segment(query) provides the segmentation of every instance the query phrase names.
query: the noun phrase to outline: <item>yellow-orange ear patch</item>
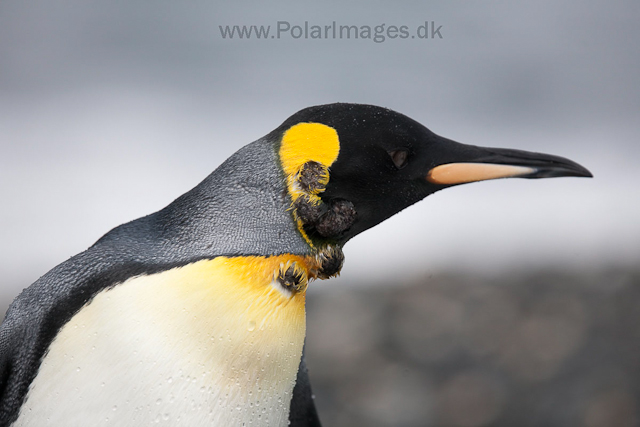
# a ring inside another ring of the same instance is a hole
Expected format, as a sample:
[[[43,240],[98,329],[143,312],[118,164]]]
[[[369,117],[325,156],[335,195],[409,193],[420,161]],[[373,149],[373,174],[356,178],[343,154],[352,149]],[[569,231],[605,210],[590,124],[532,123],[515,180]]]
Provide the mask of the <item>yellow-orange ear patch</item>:
[[[279,151],[281,164],[287,177],[295,175],[303,164],[311,161],[316,162],[328,168],[338,157],[340,146],[338,135],[334,128],[318,123],[300,123],[293,126],[284,133]]]
[[[282,138],[279,154],[282,167],[286,177],[287,189],[292,201],[292,207],[300,197],[304,197],[307,205],[318,206],[321,202],[318,194],[322,193],[330,178],[329,173],[329,168],[338,157],[340,146],[338,135],[334,128],[318,123],[300,123],[293,126],[285,132]],[[304,230],[303,222],[294,210],[294,216],[299,231],[308,244],[313,248],[313,243]]]

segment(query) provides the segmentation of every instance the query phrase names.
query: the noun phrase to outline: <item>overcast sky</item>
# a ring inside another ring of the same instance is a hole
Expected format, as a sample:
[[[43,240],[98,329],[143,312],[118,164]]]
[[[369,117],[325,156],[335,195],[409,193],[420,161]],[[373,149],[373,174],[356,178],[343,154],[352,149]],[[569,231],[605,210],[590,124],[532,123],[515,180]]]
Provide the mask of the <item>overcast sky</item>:
[[[633,265],[640,258],[639,137],[640,123],[640,5],[637,1],[433,2],[329,2],[291,1],[278,3],[239,1],[222,6],[212,2],[70,0],[29,2],[6,0],[0,3],[0,274],[0,296],[11,297],[58,263],[83,250],[114,226],[160,209],[198,183],[237,149],[271,131],[292,113],[306,106],[337,101],[369,103],[392,108],[417,120],[438,134],[466,143],[547,152],[571,158],[593,171],[595,179],[507,180],[468,185],[438,193],[350,242],[345,249],[347,259],[341,283],[352,283],[360,273],[384,283],[401,272],[410,276],[452,268],[491,273],[521,267]],[[273,36],[279,21],[301,26],[307,25],[406,26],[409,36],[377,43],[370,39],[294,39],[289,32],[276,39],[223,39],[220,25],[270,25]],[[425,21],[442,28],[432,39],[411,38]]]

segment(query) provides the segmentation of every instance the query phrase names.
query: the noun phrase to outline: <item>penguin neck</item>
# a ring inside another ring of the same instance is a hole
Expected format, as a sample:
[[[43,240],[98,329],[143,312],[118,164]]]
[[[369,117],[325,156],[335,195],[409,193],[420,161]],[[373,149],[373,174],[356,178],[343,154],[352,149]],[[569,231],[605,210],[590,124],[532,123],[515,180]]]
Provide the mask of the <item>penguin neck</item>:
[[[282,288],[276,276],[283,266],[298,264],[305,275],[309,273],[308,260],[294,255],[269,257],[222,257],[198,262],[152,275],[134,277],[98,294],[65,324],[50,346],[15,425],[25,426],[66,423],[69,419],[91,420],[93,425],[105,424],[127,426],[179,418],[182,425],[287,425],[291,397],[301,356],[305,333],[305,289],[293,291]]]

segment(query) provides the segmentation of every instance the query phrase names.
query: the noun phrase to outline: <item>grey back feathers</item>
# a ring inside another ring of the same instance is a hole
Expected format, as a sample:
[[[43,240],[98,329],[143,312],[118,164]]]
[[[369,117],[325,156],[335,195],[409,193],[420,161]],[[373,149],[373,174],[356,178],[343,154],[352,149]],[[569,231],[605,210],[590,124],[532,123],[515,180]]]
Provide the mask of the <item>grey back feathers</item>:
[[[160,262],[172,262],[212,256],[261,255],[272,255],[285,253],[307,254],[311,250],[299,234],[287,211],[290,205],[282,172],[278,167],[279,161],[272,142],[261,139],[241,149],[226,161],[194,189],[183,195],[166,208],[156,213],[116,228],[99,240],[96,245],[119,251],[128,250],[127,257],[146,261],[151,259]]]

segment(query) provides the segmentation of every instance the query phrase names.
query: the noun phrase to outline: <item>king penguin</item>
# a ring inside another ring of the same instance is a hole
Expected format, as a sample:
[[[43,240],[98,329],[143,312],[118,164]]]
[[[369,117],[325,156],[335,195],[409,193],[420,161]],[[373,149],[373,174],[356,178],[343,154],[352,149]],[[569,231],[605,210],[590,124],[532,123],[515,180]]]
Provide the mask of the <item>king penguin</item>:
[[[523,151],[465,145],[438,136],[419,123],[399,113],[377,106],[340,103],[307,108],[294,114],[272,132],[236,152],[201,183],[158,212],[114,228],[85,251],[58,265],[22,292],[11,304],[0,330],[0,425],[21,427],[138,426],[142,425],[239,427],[244,426],[319,426],[303,353],[305,334],[305,295],[309,280],[331,278],[339,273],[344,261],[342,246],[351,238],[437,191],[457,184],[499,178],[591,177],[587,169],[565,158]]]

